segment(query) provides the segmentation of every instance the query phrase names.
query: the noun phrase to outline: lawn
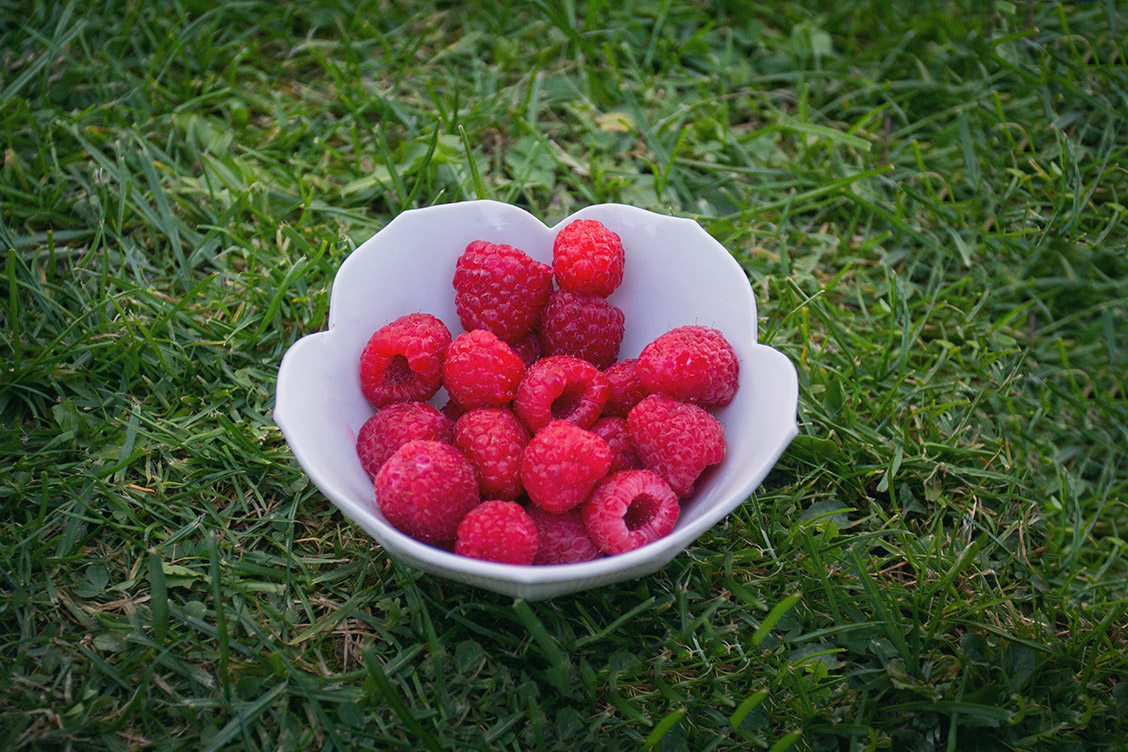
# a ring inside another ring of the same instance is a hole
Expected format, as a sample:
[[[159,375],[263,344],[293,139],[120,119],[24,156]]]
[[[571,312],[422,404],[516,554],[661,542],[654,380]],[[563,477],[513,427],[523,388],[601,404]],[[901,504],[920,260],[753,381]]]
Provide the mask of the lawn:
[[[0,748],[14,750],[284,750],[419,749],[1124,750],[1128,733],[1128,18],[1117,2],[697,3],[684,0],[478,3],[42,2],[0,1],[0,682]],[[745,268],[758,299],[760,340],[786,353],[800,372],[799,435],[754,496],[656,575],[533,604],[427,576],[392,561],[308,482],[271,418],[277,364],[296,338],[326,327],[329,284],[344,257],[404,209],[480,197],[515,203],[551,224],[589,203],[622,202],[699,221]]]

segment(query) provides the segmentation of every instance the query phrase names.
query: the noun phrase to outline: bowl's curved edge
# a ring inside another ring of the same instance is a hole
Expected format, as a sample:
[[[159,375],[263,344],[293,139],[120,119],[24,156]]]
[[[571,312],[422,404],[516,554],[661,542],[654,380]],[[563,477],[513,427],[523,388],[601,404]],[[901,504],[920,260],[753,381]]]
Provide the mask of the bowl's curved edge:
[[[584,566],[580,564],[548,567],[512,567],[514,574],[521,570],[556,570],[557,578],[534,581],[475,573],[453,568],[441,568],[426,559],[418,559],[400,551],[400,560],[408,565],[434,576],[485,589],[500,594],[529,601],[537,601],[575,593],[595,587],[600,587],[648,575],[666,566],[680,551],[672,551],[668,555],[648,558],[628,568],[622,568],[598,575],[576,575],[572,573],[573,568]]]
[[[323,331],[304,335],[290,345],[284,354],[276,375],[274,407],[272,411],[272,417],[275,423],[280,429],[292,452],[302,465],[297,446],[301,444],[300,434],[293,430],[291,420],[294,416],[292,412],[293,406],[299,404],[300,395],[295,380],[301,367],[303,352],[323,346],[328,333]],[[308,474],[308,469],[302,464],[303,471]]]

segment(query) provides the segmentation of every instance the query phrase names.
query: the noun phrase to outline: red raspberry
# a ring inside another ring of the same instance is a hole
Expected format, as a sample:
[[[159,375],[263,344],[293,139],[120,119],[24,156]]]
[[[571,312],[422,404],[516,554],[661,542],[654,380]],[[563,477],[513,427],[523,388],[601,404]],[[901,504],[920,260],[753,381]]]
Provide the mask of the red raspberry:
[[[584,428],[589,427],[599,416],[608,395],[608,389],[605,377],[594,365],[573,357],[558,355],[541,359],[528,369],[518,388],[514,406],[516,412],[530,430],[535,432],[553,420],[565,420]]]
[[[514,413],[505,408],[480,408],[465,413],[454,425],[454,444],[462,450],[476,470],[480,492],[483,498],[511,500],[519,496],[523,489],[520,475],[521,455],[530,438],[529,433]]]
[[[609,396],[601,415],[607,416],[626,417],[630,409],[648,394],[638,380],[636,368],[638,359],[628,359],[611,365],[604,370],[604,374],[607,379],[609,388]]]
[[[700,326],[682,326],[660,336],[643,349],[636,368],[639,381],[648,392],[668,394],[676,399],[709,407],[720,407],[730,403],[737,391],[739,364],[732,346],[718,330]]]
[[[463,408],[467,410],[479,407],[508,405],[514,398],[519,384],[525,372],[525,367],[521,359],[506,343],[487,330],[479,329],[458,335],[448,348],[442,370],[443,381],[449,395]]]
[[[416,401],[391,404],[381,409],[365,422],[358,433],[356,448],[363,467],[373,479],[381,467],[395,452],[399,447],[411,440],[420,439],[434,440],[450,444],[454,439],[453,423],[450,419],[428,404]]]
[[[560,513],[579,505],[587,496],[596,482],[607,474],[611,463],[611,452],[604,440],[598,436],[563,420],[557,420],[540,429],[529,442],[522,457],[521,469],[522,481],[532,502],[549,512]]]
[[[441,385],[443,360],[451,338],[450,332],[442,321],[430,314],[414,313],[399,318],[376,331],[369,340],[361,355],[360,376],[362,391],[366,399],[375,406],[380,407],[394,402],[413,401],[425,401],[433,397]]]
[[[383,466],[374,480],[377,506],[391,525],[422,542],[436,544],[453,540],[463,517],[479,503],[478,486],[473,467],[457,448],[437,441],[415,440],[401,446]]]
[[[643,467],[640,459],[630,439],[626,418],[617,417],[601,417],[588,429],[606,441],[612,453],[612,462],[609,473],[630,469],[639,469]]]
[[[522,337],[514,341],[509,342],[510,346],[514,351],[522,360],[527,368],[537,361],[541,355],[542,348],[540,340],[535,332],[530,332]]]
[[[456,554],[483,560],[512,564],[528,565],[533,563],[539,547],[539,537],[538,528],[522,506],[512,501],[490,500],[483,502],[468,513],[462,520],[457,529],[457,537],[454,550]]]
[[[602,553],[591,540],[586,530],[580,510],[576,508],[560,514],[548,512],[531,503],[525,510],[536,525],[540,540],[540,544],[533,564],[544,565],[579,563],[601,557]]]
[[[551,294],[547,304],[542,311],[539,325],[541,340],[546,355],[568,355],[586,360],[601,368],[607,367],[615,361],[624,335],[624,313],[599,296],[558,290]]]
[[[627,420],[630,437],[645,467],[663,478],[681,499],[690,495],[697,480],[707,467],[720,462],[725,456],[726,444],[722,426],[717,419],[700,407],[675,400],[665,395],[650,395],[637,404],[628,415]]]
[[[456,309],[464,330],[487,329],[503,339],[513,341],[532,330],[552,288],[552,268],[534,260],[521,251],[508,245],[475,241],[470,243],[457,261],[453,281]]]
[[[553,271],[560,288],[576,292],[593,294],[605,297],[611,294],[622,281],[625,256],[620,237],[596,220],[575,220],[559,232],[555,238],[553,250]]]
[[[606,553],[613,555],[630,551],[665,536],[674,529],[680,511],[677,497],[668,484],[657,475],[645,470],[627,470],[610,476],[600,483],[584,503],[581,511],[586,528],[593,542]]]

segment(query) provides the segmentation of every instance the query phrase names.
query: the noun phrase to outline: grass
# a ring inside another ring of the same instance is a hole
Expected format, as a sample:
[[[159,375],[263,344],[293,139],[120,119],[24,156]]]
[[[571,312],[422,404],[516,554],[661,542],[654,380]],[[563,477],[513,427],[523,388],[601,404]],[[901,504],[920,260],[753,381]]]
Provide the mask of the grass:
[[[1128,712],[1128,314],[1128,79],[1124,43],[1128,20],[1114,2],[923,4],[910,11],[885,3],[515,2],[487,10],[447,3],[22,3],[0,0],[0,322],[0,746],[6,749],[459,749],[1123,750]],[[420,575],[391,561],[310,486],[270,419],[276,365],[294,339],[325,326],[332,274],[349,251],[403,209],[482,196],[513,202],[552,223],[590,202],[621,201],[699,220],[746,268],[760,302],[760,335],[799,367],[801,434],[753,498],[659,573],[628,584],[531,604]]]

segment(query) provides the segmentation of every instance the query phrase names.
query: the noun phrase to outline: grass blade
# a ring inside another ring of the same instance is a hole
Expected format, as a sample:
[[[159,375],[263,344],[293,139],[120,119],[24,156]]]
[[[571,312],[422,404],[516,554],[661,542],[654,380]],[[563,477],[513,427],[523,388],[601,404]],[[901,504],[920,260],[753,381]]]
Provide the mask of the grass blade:
[[[802,600],[802,596],[798,594],[790,594],[773,607],[752,636],[752,643],[756,646],[760,645],[772,629],[785,614],[798,603]]]
[[[769,748],[769,752],[783,752],[791,747],[802,738],[802,732],[798,731],[791,731],[780,738]]]
[[[464,151],[471,176],[474,189],[474,194],[477,199],[486,199],[488,196],[479,171],[468,136],[464,128],[460,123],[459,128],[459,133],[463,143]]]
[[[641,746],[639,750],[652,750],[658,745],[669,731],[672,728],[686,715],[686,709],[677,709],[665,715],[659,723],[655,725]]]
[[[168,624],[168,599],[167,586],[161,558],[156,552],[150,552],[148,558],[148,570],[150,585],[150,599],[151,621],[153,639],[158,645],[163,644]]]
[[[730,727],[735,731],[739,731],[744,720],[750,712],[761,704],[769,695],[768,690],[759,690],[745,698],[729,718]]]

